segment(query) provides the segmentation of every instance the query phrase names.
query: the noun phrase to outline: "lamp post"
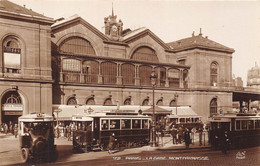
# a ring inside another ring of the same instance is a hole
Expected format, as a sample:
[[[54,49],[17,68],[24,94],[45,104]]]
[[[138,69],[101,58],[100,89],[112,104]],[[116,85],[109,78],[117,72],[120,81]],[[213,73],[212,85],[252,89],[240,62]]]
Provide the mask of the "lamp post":
[[[156,146],[156,138],[155,123],[156,119],[155,118],[155,104],[154,99],[155,101],[154,92],[154,91],[156,84],[157,75],[155,73],[154,69],[153,69],[150,77],[152,86],[153,100],[153,106],[152,104],[153,109],[152,124],[152,139],[151,146],[154,147]]]
[[[57,122],[57,125],[59,125],[58,116],[59,112],[63,111],[60,109],[55,109],[54,111],[57,115],[57,120],[56,118]]]

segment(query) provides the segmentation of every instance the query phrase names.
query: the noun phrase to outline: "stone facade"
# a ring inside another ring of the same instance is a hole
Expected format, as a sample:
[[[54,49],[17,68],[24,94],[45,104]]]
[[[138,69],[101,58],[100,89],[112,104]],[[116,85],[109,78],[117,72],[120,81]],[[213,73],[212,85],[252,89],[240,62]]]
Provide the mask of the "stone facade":
[[[52,84],[51,53],[51,29],[50,25],[53,24],[53,20],[47,17],[36,14],[30,10],[7,1],[1,1],[2,10],[0,12],[0,44],[1,42],[0,51],[0,78],[1,114],[0,123],[12,121],[17,122],[17,116],[34,112],[43,112],[51,114],[52,112]],[[32,17],[37,15],[37,19]],[[13,12],[13,10],[20,11],[18,12]]]

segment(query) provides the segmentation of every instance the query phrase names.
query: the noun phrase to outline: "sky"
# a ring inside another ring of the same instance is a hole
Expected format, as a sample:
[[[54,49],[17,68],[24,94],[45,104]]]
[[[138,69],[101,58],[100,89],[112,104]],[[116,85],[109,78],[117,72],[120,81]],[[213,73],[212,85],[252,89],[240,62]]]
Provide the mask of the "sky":
[[[27,8],[51,18],[57,19],[62,17],[67,18],[75,14],[77,14],[99,30],[104,33],[104,17],[111,15],[113,5],[114,12],[118,19],[122,20],[124,29],[129,28],[134,29],[142,27],[147,27],[156,35],[166,43],[189,37],[191,37],[193,30],[197,36],[201,27],[203,36],[208,36],[209,39],[236,50],[232,58],[232,72],[237,77],[242,77],[246,87],[247,75],[248,70],[255,66],[256,61],[260,67],[260,0],[256,1],[191,1],[169,0],[43,0],[9,0],[20,5],[26,5]]]

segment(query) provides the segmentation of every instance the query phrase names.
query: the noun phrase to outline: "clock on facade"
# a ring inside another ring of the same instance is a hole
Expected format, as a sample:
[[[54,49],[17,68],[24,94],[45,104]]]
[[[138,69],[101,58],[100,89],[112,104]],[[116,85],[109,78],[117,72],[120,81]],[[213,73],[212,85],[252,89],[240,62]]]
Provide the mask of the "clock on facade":
[[[112,31],[116,32],[117,30],[117,26],[115,25],[112,26]]]

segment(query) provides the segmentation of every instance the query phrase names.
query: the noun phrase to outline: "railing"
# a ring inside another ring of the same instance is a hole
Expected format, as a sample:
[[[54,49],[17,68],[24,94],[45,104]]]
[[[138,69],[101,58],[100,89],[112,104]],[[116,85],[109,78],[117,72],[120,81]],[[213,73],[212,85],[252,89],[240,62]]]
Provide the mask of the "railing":
[[[124,77],[122,78],[123,84],[124,85],[135,85],[135,78],[131,77]]]
[[[116,84],[117,82],[117,77],[113,75],[103,75],[102,80],[103,78],[103,84]]]
[[[85,74],[84,76],[84,80],[85,82],[83,83],[98,83],[98,75],[91,75],[87,74],[89,75]]]
[[[80,83],[80,74],[78,73],[63,73],[63,81],[66,82]]]

